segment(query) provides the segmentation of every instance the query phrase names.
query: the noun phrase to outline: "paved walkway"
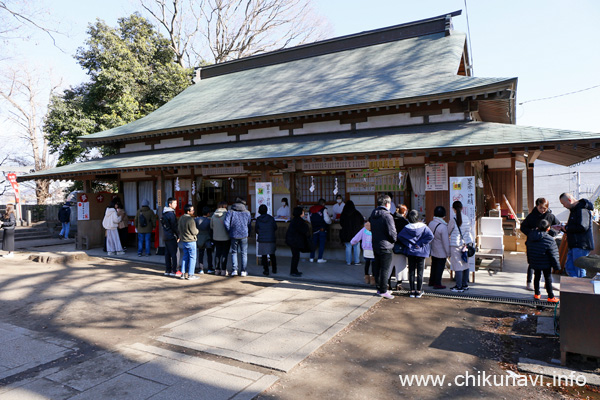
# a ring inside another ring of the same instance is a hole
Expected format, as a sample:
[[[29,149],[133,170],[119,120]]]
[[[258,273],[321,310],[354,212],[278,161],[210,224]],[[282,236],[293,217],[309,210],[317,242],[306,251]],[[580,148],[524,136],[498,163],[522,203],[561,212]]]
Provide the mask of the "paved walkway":
[[[9,324],[0,324],[0,379],[26,374],[27,379],[20,379],[0,389],[0,399],[106,399],[125,398],[150,399],[195,398],[249,400],[278,381],[280,372],[287,372],[382,299],[374,295],[374,289],[363,282],[363,266],[347,266],[344,262],[313,263],[303,260],[300,265],[304,277],[293,279],[287,274],[290,258],[280,257],[280,273],[274,276],[274,285],[188,317],[172,322],[147,336],[147,341],[105,352],[88,361],[60,368],[53,366],[55,360],[76,356],[78,350],[72,342],[53,339]],[[525,273],[525,255],[507,253],[503,272],[491,273],[484,269],[479,270],[468,294],[529,299],[533,296],[524,289]],[[160,275],[163,271],[163,256],[138,257],[133,250],[118,259],[147,263]],[[52,255],[68,255],[74,252],[72,243],[63,243],[59,245],[33,249]],[[249,275],[262,275],[262,269],[250,256]],[[206,275],[191,284],[235,278]],[[235,365],[210,359],[210,354],[238,361]],[[100,248],[87,251],[88,255],[108,258]],[[252,366],[265,367],[276,372],[270,373]],[[449,275],[445,273],[445,284],[451,286]],[[167,350],[174,345],[181,351]]]
[[[505,252],[503,271],[497,272],[498,261],[493,261],[491,270],[486,268],[491,262],[484,259],[482,267],[475,273],[475,282],[470,285],[470,290],[463,296],[482,296],[529,300],[533,300],[533,292],[525,289],[527,264],[525,253],[515,252]],[[371,286],[364,284],[364,266],[348,266],[342,261],[330,260],[326,263],[321,264],[308,262],[307,258],[302,258],[298,268],[304,275],[300,278],[294,278],[289,275],[290,258],[278,256],[279,273],[271,276],[273,279],[297,282],[306,282],[367,288]],[[152,255],[148,257],[138,257],[135,250],[128,249],[125,255],[112,258],[145,263],[155,266],[158,273],[163,273],[164,256]],[[251,276],[262,276],[262,266],[257,264],[254,249],[250,246],[248,260],[248,271]],[[450,288],[455,285],[451,279],[447,269],[443,275],[443,284],[448,287],[444,290],[431,290],[425,285],[425,292],[451,294]],[[75,252],[73,244],[62,245],[39,248],[37,250],[53,252]],[[100,248],[85,250],[89,256],[108,258],[107,253],[103,252]],[[560,292],[560,276],[553,274],[554,285]],[[429,267],[424,272],[424,281],[426,284],[429,274]],[[212,277],[216,279],[226,279],[222,277]],[[402,286],[408,289],[406,282]]]
[[[157,339],[167,343],[234,359],[248,363],[287,372],[370,308],[373,304],[382,299],[368,290],[340,288],[312,284],[284,282],[252,294],[170,324],[164,327],[169,330]]]
[[[113,352],[106,352],[90,360],[59,371],[58,368],[43,368],[39,363],[41,372],[34,377],[16,382],[0,389],[0,400],[43,399],[63,400],[132,399],[179,399],[250,400],[274,384],[279,378],[274,375],[262,373],[163,349],[158,347],[136,343],[130,346],[124,346]],[[30,345],[31,341],[23,338],[22,346]],[[1,349],[0,354],[5,356],[5,349]],[[18,332],[17,326],[11,329]]]

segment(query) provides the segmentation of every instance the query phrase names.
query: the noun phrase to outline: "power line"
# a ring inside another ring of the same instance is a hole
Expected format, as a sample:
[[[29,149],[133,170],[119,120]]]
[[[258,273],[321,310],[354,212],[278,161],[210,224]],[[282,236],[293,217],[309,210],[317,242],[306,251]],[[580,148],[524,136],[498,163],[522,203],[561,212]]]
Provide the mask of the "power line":
[[[600,87],[600,83],[599,85],[595,85],[590,87],[575,91],[557,95],[548,97],[530,100],[524,101],[525,102],[520,102],[519,105],[524,105],[522,104],[538,101],[547,100],[565,96],[574,94],[594,89]]]

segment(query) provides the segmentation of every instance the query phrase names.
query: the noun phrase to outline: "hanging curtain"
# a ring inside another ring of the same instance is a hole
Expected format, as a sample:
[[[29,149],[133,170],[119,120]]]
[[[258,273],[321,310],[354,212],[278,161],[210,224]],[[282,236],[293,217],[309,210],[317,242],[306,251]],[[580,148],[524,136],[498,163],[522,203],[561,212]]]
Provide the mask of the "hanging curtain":
[[[149,203],[149,207],[154,210],[155,206],[154,197],[153,185],[153,181],[143,181],[138,183],[138,191],[139,197],[138,195],[139,202],[138,207],[141,207],[142,202],[146,199]]]
[[[123,198],[125,210],[128,216],[135,216],[137,211],[137,199],[136,186],[136,182],[123,182],[124,198]]]
[[[426,191],[425,172],[425,167],[414,167],[409,169],[409,175],[413,191],[417,195],[424,196]]]

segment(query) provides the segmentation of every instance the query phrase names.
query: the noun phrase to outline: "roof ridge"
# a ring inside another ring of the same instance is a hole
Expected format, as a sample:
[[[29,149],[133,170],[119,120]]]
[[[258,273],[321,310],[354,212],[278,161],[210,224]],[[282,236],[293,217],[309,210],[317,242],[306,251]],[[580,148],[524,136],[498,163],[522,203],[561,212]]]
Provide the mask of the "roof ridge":
[[[204,79],[245,70],[283,63],[316,56],[384,43],[439,33],[444,33],[447,37],[452,29],[451,18],[462,14],[462,10],[458,10],[446,14],[421,20],[371,30],[300,45],[229,61],[204,67],[199,67],[200,79]]]

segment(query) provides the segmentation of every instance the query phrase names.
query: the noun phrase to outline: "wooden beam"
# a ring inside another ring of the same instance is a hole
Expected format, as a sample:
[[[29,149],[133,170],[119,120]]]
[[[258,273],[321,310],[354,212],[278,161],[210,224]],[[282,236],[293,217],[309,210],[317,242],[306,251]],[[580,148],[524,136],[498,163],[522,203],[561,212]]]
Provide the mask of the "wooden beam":
[[[487,150],[482,154],[478,152],[470,152],[469,155],[461,154],[457,154],[453,156],[450,154],[445,154],[443,153],[441,157],[436,153],[431,153],[429,158],[431,162],[436,162],[434,163],[442,162],[446,162],[457,161],[458,158],[461,161],[477,161],[490,159],[495,157],[492,151]]]
[[[260,165],[244,165],[244,170],[247,171],[270,171],[286,169],[289,165],[286,163],[274,163],[276,164]]]
[[[535,160],[541,155],[542,151],[540,150],[535,150],[530,154],[528,158],[529,158],[529,163],[534,163]]]

